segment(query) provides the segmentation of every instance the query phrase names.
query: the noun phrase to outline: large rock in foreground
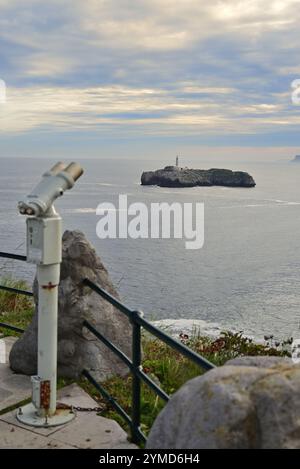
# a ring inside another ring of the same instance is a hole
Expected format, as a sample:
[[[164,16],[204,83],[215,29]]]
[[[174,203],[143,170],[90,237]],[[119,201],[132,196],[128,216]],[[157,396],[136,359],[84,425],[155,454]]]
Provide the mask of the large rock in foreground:
[[[86,277],[102,287],[118,299],[118,295],[109,277],[108,273],[94,249],[81,232],[77,231],[65,231],[63,238],[63,258],[61,266],[61,280],[59,288],[58,343],[58,375],[78,379],[83,368],[91,371],[97,380],[102,380],[114,374],[125,374],[129,370],[106,347],[82,326],[83,320],[87,319],[100,332],[130,357],[131,351],[131,327],[126,317],[97,294],[82,284],[82,279]],[[13,370],[20,373],[31,375],[36,374],[37,370],[37,307],[31,324],[22,336],[14,345],[10,354],[10,365]],[[33,289],[36,306],[38,302],[38,291],[37,284],[35,280]]]
[[[148,449],[160,448],[165,449],[229,449],[300,448],[300,366],[287,359],[269,360],[262,356],[260,367],[259,358],[248,360],[247,357],[236,362],[232,361],[230,365],[223,366],[208,372],[188,382],[174,395],[155,421],[150,434],[147,445]]]
[[[157,170],[155,171],[143,172],[141,179],[141,185],[155,185],[163,187],[183,187],[206,186],[212,186],[245,187],[254,187],[256,184],[253,178],[248,173],[240,171],[233,171],[226,169],[212,169],[206,170],[182,168],[174,166],[167,166],[163,169]]]

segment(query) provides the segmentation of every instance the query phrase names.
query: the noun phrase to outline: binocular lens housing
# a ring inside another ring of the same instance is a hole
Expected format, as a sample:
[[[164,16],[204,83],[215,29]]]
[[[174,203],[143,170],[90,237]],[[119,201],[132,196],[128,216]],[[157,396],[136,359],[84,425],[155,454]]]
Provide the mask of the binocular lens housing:
[[[73,187],[76,181],[83,173],[82,167],[77,163],[73,162],[68,165],[62,162],[58,162],[47,172],[43,176],[42,180],[28,196],[25,200],[19,202],[18,206],[20,214],[31,216],[45,216],[55,200],[59,197],[63,195],[64,191]]]

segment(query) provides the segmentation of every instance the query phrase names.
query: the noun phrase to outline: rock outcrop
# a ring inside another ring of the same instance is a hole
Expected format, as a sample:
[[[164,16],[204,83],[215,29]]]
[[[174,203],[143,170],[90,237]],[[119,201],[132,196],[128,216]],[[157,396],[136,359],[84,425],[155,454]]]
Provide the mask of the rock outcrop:
[[[157,170],[155,171],[143,172],[141,179],[141,185],[155,185],[163,187],[183,187],[206,186],[215,186],[242,187],[254,187],[256,184],[252,176],[245,172],[239,171],[233,171],[226,169],[211,169],[207,170],[195,169],[181,168],[174,166],[167,166],[163,169]]]
[[[160,448],[165,449],[229,449],[300,448],[300,366],[293,363],[291,359],[280,359],[272,357],[246,357],[232,360],[229,364],[210,371],[186,383],[171,399],[156,420],[151,430],[147,445],[148,449]]]
[[[81,325],[86,318],[94,327],[130,357],[131,351],[131,327],[126,317],[97,294],[82,284],[82,278],[88,278],[118,298],[118,295],[109,277],[108,273],[94,249],[81,232],[77,231],[65,231],[63,238],[63,248],[61,270],[61,281],[59,287],[58,325],[58,375],[71,378],[78,378],[83,368],[89,369],[98,381],[115,374],[123,375],[128,372],[128,368],[98,340]],[[22,336],[14,345],[10,354],[10,365],[13,370],[20,373],[32,375],[37,373],[37,323],[38,287],[35,279],[33,288],[36,310],[32,322]]]
[[[300,163],[300,155],[296,155],[294,159],[291,161],[295,163]]]

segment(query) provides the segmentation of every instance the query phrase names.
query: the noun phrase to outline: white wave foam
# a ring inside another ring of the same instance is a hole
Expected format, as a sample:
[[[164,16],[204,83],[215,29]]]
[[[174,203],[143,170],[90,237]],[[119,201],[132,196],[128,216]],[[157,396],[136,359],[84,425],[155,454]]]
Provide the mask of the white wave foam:
[[[92,208],[77,208],[75,209],[65,209],[67,210],[62,209],[61,211],[64,213],[96,213],[96,209]]]
[[[163,330],[168,334],[178,339],[180,333],[186,334],[190,336],[194,334],[209,337],[213,339],[219,338],[222,332],[229,331],[233,333],[238,333],[242,331],[233,326],[222,326],[218,323],[195,319],[164,319],[162,320],[153,321],[152,324],[159,328]],[[265,342],[262,338],[257,336],[250,333],[242,333],[243,337],[253,340],[256,344],[265,344]]]
[[[154,325],[159,328],[164,330],[171,335],[178,337],[180,333],[191,335],[193,333],[204,335],[214,338],[219,337],[221,333],[224,329],[219,324],[203,320],[193,319],[164,319],[162,320],[158,320],[153,322]]]

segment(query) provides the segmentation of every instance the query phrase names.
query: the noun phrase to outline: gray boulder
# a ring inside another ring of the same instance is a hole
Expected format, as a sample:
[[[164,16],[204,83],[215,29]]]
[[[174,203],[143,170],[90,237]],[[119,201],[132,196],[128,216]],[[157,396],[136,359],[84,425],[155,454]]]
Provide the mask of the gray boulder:
[[[251,364],[244,366],[237,364],[223,366],[208,372],[186,383],[172,398],[157,418],[151,430],[147,445],[148,449],[162,448],[181,449],[227,449],[300,448],[300,366],[286,360],[270,361],[270,367],[266,366],[268,361],[262,356],[262,366],[257,365],[259,360],[256,356]]]
[[[288,357],[270,356],[243,356],[228,360],[225,365],[234,366],[248,366],[262,368],[270,368],[277,365],[287,364],[289,365],[293,364],[292,360]]]
[[[61,270],[61,281],[59,287],[58,326],[58,376],[78,379],[83,368],[91,371],[97,380],[102,380],[114,374],[125,375],[129,369],[103,344],[81,325],[86,318],[94,327],[130,357],[131,351],[131,327],[127,318],[115,308],[97,294],[82,284],[82,279],[86,277],[100,286],[118,299],[118,294],[109,277],[108,273],[94,249],[81,232],[77,231],[65,231],[63,238],[63,246]],[[15,372],[31,375],[37,373],[37,323],[38,287],[35,279],[33,288],[36,310],[32,322],[22,336],[14,345],[10,353],[10,366]]]

